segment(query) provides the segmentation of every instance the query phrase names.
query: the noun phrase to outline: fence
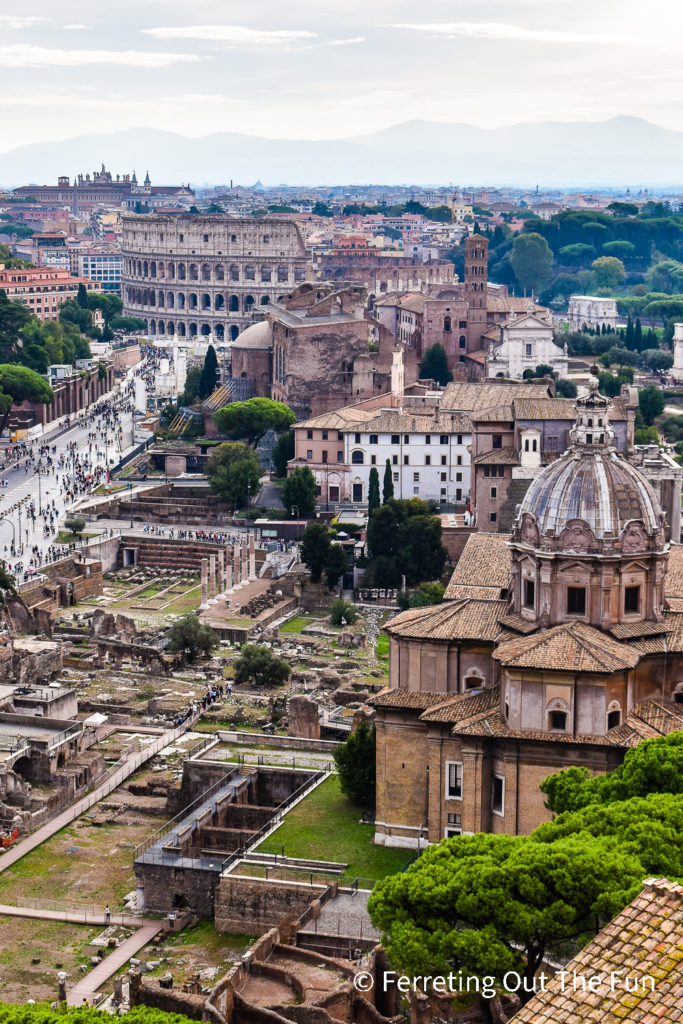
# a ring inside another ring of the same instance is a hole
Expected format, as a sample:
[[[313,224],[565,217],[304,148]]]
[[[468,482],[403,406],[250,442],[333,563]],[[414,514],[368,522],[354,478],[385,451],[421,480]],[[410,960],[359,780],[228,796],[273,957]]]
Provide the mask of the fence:
[[[75,907],[56,900],[26,897],[18,897],[15,901],[15,906],[49,912],[53,914],[59,914],[64,919],[72,922],[75,917],[84,923],[100,924],[106,920],[106,908],[93,905],[82,905]],[[143,915],[141,911],[134,910],[124,912],[110,913],[109,923],[133,927],[139,927],[143,922]]]

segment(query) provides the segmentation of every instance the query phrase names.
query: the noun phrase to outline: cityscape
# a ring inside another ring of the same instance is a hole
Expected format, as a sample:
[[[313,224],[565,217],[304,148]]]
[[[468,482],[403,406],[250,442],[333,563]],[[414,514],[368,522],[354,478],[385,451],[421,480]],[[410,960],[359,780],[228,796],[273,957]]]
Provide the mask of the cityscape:
[[[26,13],[0,13],[0,76],[6,77],[0,175],[0,1022],[103,1024],[114,1014],[136,1024],[659,1024],[681,1020],[683,972],[683,128],[676,34],[682,16],[660,0],[647,13],[633,4],[483,0],[474,13],[458,3],[369,0],[344,7],[260,0],[248,11],[204,0],[193,9],[145,0],[97,10],[36,0]]]

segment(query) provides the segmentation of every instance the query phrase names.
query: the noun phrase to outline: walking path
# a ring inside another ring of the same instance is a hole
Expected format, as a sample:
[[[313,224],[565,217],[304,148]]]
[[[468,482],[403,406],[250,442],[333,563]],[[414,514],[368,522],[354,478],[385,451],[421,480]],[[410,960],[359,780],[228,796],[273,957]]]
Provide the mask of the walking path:
[[[158,921],[146,921],[133,935],[107,956],[91,971],[67,991],[67,1001],[69,1005],[80,1005],[85,1002],[92,1003],[96,993],[106,981],[114,975],[132,957],[151,941],[154,936],[162,927],[162,923]]]
[[[112,914],[108,923],[103,912],[94,912],[72,908],[64,910],[53,910],[30,907],[0,904],[0,916],[10,916],[106,927],[109,923],[137,929],[141,928],[144,920],[138,916],[122,914]]]

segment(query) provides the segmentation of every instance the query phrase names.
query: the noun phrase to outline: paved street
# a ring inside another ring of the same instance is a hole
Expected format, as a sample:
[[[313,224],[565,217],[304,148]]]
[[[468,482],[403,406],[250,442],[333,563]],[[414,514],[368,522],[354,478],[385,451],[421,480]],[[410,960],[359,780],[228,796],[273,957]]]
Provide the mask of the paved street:
[[[109,416],[85,414],[69,429],[42,436],[26,443],[27,454],[12,462],[8,454],[18,446],[4,443],[0,448],[0,464],[4,462],[4,469],[0,470],[0,517],[0,553],[21,582],[32,561],[35,566],[48,557],[60,524],[78,499],[88,492],[83,480],[87,477],[100,477],[101,482],[106,482],[106,467],[113,469],[132,448],[134,440],[134,426],[132,410],[123,408],[131,404],[127,391],[128,378],[120,382],[110,397],[99,402],[97,408],[105,404],[109,407]],[[76,470],[76,489],[81,489],[81,494],[73,494]],[[43,465],[40,474],[36,471],[39,459]],[[94,478],[91,482],[92,490],[99,485]],[[45,463],[48,457],[53,461],[49,469]],[[31,507],[35,513],[35,522],[31,515]],[[46,445],[48,453],[40,454]],[[51,514],[44,518],[47,509]]]

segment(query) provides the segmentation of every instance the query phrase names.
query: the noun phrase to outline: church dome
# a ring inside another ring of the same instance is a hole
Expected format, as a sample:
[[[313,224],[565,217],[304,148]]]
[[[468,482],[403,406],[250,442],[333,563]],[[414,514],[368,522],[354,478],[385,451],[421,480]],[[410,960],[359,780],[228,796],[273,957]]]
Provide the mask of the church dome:
[[[592,381],[589,395],[576,401],[577,421],[570,434],[572,445],[561,457],[546,468],[533,480],[520,506],[515,531],[524,540],[537,543],[544,537],[569,541],[574,533],[578,542],[579,522],[586,525],[597,542],[618,541],[627,530],[652,538],[662,534],[664,516],[653,488],[640,471],[616,451],[612,444],[614,434],[609,422],[610,400],[597,392],[597,381]],[[560,547],[575,547],[571,542]]]

